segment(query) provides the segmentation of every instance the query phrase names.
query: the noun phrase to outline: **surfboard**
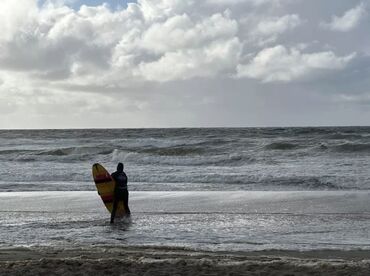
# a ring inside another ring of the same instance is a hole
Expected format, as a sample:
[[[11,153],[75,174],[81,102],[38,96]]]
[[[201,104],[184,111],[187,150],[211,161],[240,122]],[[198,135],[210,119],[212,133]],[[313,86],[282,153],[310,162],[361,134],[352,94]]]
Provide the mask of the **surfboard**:
[[[92,173],[95,184],[98,192],[105,206],[110,213],[112,212],[113,206],[114,194],[115,182],[108,171],[100,164],[97,163],[92,166]],[[123,201],[119,201],[115,217],[124,217],[125,213],[125,209],[123,203]]]

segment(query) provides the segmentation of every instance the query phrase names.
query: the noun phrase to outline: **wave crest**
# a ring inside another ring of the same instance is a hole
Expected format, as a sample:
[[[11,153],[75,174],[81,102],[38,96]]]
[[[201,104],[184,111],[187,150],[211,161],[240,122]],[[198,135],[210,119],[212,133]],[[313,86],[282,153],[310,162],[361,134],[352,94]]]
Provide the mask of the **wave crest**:
[[[362,152],[370,152],[370,144],[358,143],[344,143],[333,147],[335,151],[342,152],[351,153],[351,152],[355,153]]]

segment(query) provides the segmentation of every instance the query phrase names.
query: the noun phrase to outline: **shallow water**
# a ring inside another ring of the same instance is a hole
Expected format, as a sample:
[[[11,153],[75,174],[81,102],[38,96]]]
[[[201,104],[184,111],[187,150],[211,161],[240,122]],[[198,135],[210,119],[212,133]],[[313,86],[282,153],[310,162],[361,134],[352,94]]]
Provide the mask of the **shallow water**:
[[[370,226],[370,192],[340,192],[327,192],[131,192],[131,207],[133,211],[132,221],[118,221],[113,225],[109,225],[109,215],[95,192],[42,192],[20,193],[0,193],[0,235],[1,247],[41,245],[59,247],[102,245],[147,246],[178,246],[197,250],[234,251],[246,251],[276,249],[301,250],[326,249],[352,250],[357,249],[370,249],[370,238],[368,230]]]

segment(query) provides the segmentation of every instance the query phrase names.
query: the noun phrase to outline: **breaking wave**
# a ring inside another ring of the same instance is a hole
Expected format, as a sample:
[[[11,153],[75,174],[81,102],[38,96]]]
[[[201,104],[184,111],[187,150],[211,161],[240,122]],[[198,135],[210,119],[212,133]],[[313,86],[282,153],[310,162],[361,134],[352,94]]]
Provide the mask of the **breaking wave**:
[[[200,155],[206,152],[208,150],[204,149],[206,148],[183,145],[178,145],[180,146],[160,147],[153,147],[138,149],[134,150],[139,153],[154,155],[163,156],[179,156],[196,155]]]
[[[251,156],[236,153],[228,154],[218,154],[214,155],[206,154],[202,155],[197,152],[196,154],[192,151],[184,153],[185,152],[180,152],[180,154],[168,154],[168,152],[163,152],[149,151],[153,154],[144,154],[140,151],[128,152],[115,149],[111,155],[111,160],[115,162],[121,162],[119,161],[130,162],[134,162],[140,164],[175,165],[179,166],[210,165],[219,166],[217,165],[228,166],[240,166],[254,162],[255,158]]]
[[[111,172],[116,169],[117,162],[124,162],[133,189],[142,190],[190,190],[221,190],[225,189],[240,190],[312,190],[369,189],[370,177],[367,170],[357,168],[370,168],[370,161],[367,157],[370,153],[370,128],[247,128],[243,129],[136,129],[90,130],[0,131],[0,174],[4,182],[1,189],[6,191],[8,186],[15,190],[23,190],[22,185],[14,184],[23,182],[34,183],[29,189],[63,189],[78,190],[90,188],[95,189],[92,182],[91,167],[92,163],[101,163]],[[57,181],[77,184],[57,185],[46,184]],[[19,167],[24,173],[20,174]]]
[[[335,151],[349,153],[358,153],[362,152],[366,153],[370,152],[370,144],[366,143],[351,143],[347,142],[349,143],[345,143],[338,145],[334,146],[333,148]]]

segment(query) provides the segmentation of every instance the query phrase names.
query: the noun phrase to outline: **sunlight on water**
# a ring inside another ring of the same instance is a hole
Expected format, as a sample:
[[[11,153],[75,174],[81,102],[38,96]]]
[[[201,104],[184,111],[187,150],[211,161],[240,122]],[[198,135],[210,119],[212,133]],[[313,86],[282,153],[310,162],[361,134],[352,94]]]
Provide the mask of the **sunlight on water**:
[[[113,225],[109,224],[109,215],[93,192],[36,192],[34,193],[0,193],[0,221],[0,238],[3,246],[21,246],[40,245],[61,247],[98,245],[149,246],[178,246],[195,249],[239,251],[274,249],[306,250],[319,249],[370,249],[370,241],[368,231],[370,224],[370,207],[367,203],[370,198],[370,193],[356,192],[191,192],[133,192],[131,202],[133,212],[132,221],[118,221]],[[198,206],[194,202],[202,202]]]

